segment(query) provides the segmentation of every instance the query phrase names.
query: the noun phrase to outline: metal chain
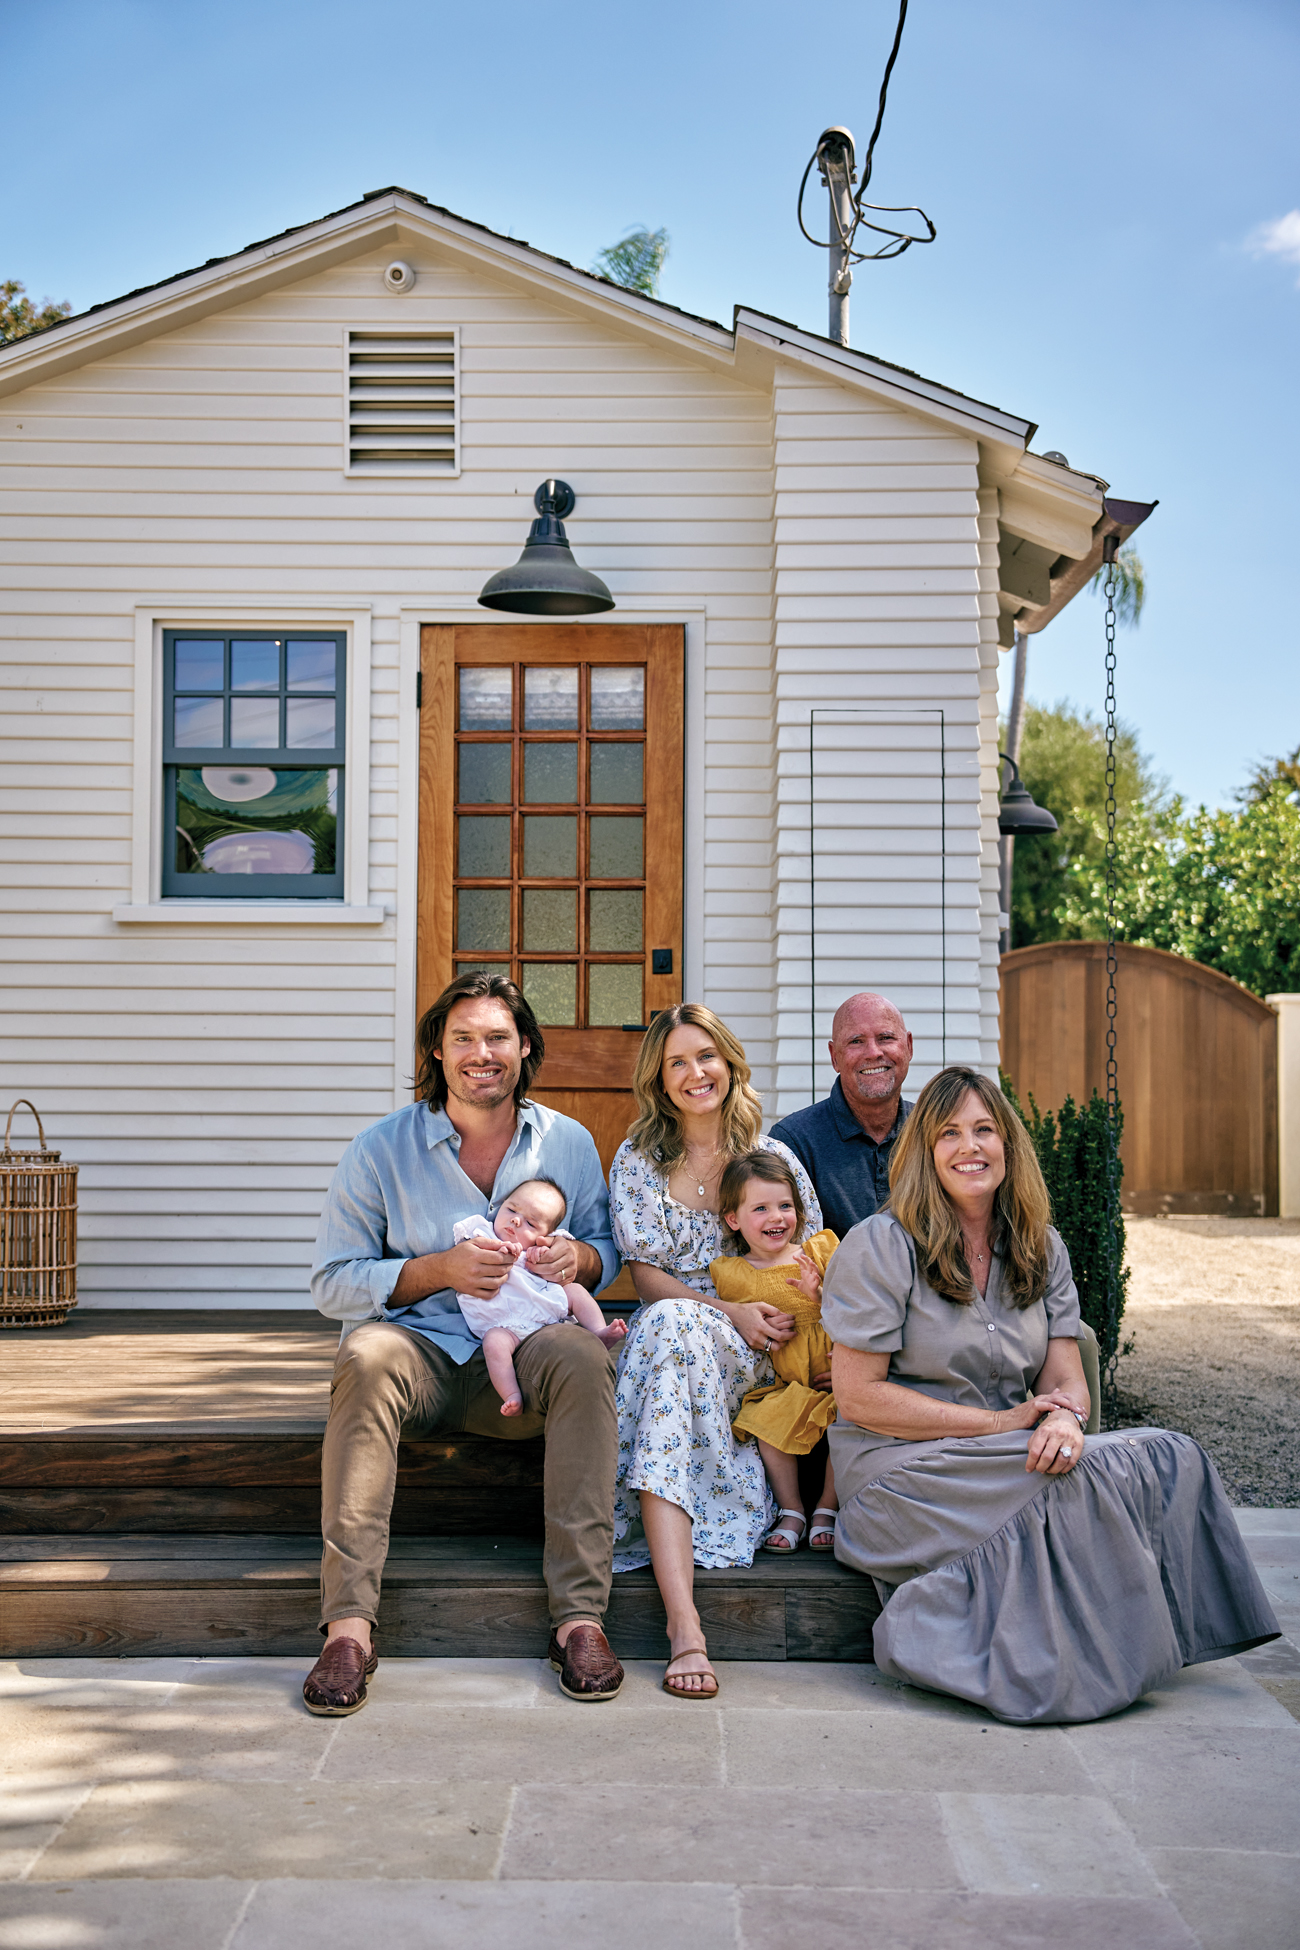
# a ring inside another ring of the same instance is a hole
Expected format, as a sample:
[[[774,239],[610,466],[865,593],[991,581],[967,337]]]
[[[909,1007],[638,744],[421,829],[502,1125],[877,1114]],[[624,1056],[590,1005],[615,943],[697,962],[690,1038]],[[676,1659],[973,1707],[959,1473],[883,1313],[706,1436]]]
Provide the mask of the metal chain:
[[[1107,536],[1104,591],[1106,602],[1106,774],[1105,906],[1106,910],[1106,1020],[1107,1200],[1110,1223],[1107,1229],[1105,1312],[1108,1342],[1116,1343],[1104,1367],[1103,1386],[1107,1407],[1115,1407],[1120,1272],[1118,1242],[1119,1186],[1120,1175],[1117,1136],[1119,1101],[1116,1044],[1117,993],[1116,904],[1118,884],[1116,831],[1117,805],[1115,653],[1118,536]]]

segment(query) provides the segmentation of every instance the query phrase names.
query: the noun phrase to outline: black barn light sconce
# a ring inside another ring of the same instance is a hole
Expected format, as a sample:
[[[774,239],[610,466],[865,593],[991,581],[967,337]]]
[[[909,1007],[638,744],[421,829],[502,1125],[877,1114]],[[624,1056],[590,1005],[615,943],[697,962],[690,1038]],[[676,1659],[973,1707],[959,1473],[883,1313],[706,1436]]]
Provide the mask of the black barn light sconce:
[[[999,833],[1004,836],[1020,836],[1056,832],[1059,825],[1050,812],[1036,804],[1021,780],[1018,764],[1004,752],[999,752],[999,758],[1011,767],[1013,777],[1003,792],[999,809]]]
[[[568,483],[552,478],[539,485],[533,499],[537,514],[517,563],[492,575],[483,586],[477,601],[488,608],[529,615],[574,616],[604,612],[616,607],[610,591],[598,576],[581,568],[572,556],[563,522],[575,505],[576,496]]]

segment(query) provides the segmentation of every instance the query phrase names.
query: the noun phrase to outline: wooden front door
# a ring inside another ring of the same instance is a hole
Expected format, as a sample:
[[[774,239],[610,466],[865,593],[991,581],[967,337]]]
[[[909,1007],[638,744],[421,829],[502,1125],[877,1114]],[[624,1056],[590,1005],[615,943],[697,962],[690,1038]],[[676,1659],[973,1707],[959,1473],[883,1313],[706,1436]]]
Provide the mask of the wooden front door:
[[[455,972],[497,968],[520,984],[545,1032],[546,1058],[533,1094],[591,1130],[606,1170],[635,1112],[629,1083],[642,1032],[652,1013],[681,999],[684,630],[678,625],[425,625],[420,636],[422,681],[417,1002],[422,1014]]]

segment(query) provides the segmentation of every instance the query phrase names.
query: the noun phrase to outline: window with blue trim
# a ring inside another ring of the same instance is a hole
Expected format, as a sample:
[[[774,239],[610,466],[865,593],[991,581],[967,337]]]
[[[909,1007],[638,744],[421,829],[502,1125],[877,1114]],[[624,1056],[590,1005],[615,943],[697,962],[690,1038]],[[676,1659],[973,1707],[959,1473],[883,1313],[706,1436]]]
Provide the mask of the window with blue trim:
[[[164,897],[239,898],[275,897],[338,899],[343,897],[344,732],[345,634],[169,631],[164,634]]]

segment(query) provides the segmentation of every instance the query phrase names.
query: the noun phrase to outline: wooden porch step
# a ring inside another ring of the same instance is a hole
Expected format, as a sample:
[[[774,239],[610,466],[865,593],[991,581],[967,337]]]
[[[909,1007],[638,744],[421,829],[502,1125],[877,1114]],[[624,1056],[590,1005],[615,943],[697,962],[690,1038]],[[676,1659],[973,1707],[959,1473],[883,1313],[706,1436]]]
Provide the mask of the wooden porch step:
[[[0,1536],[0,1657],[284,1655],[308,1657],[317,1642],[319,1543],[313,1538],[276,1535]],[[544,1653],[549,1627],[539,1545],[516,1538],[394,1538],[386,1568],[379,1620],[382,1653],[389,1656],[538,1657]],[[713,1656],[720,1659],[868,1661],[872,1657],[871,1628],[879,1609],[871,1581],[806,1550],[789,1559],[764,1555],[748,1570],[696,1571],[697,1602]],[[644,1570],[616,1576],[607,1621],[611,1641],[624,1659],[664,1657],[664,1612],[652,1575]]]
[[[322,1421],[268,1433],[264,1424],[186,1422],[101,1429],[0,1433],[0,1532],[18,1534],[276,1535],[319,1536]],[[460,1436],[401,1443],[391,1534],[418,1537],[482,1534],[541,1537],[544,1442]]]

